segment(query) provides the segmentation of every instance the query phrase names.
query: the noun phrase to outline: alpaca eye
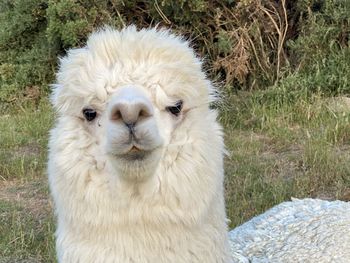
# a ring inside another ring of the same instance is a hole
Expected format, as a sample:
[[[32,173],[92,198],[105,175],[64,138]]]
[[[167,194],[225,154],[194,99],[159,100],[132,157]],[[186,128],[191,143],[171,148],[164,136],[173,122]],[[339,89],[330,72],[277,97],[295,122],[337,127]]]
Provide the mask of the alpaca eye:
[[[84,109],[83,110],[83,114],[86,120],[90,122],[91,121],[95,119],[97,115],[97,113],[94,109],[88,108]]]
[[[180,113],[182,109],[183,103],[183,101],[179,100],[181,101],[179,101],[174,105],[176,106],[170,106],[166,107],[166,110],[172,114],[176,116],[178,116]]]

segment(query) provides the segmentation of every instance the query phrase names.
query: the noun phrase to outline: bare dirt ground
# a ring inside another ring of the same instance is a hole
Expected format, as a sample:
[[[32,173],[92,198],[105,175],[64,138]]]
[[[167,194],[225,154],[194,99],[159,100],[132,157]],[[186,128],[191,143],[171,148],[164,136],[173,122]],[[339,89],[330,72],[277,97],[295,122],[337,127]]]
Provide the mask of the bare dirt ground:
[[[48,213],[52,211],[51,203],[48,196],[46,182],[45,180],[36,179],[35,181],[29,182],[24,183],[18,180],[6,181],[0,181],[0,200],[9,202],[24,209],[25,213],[29,213],[39,220],[44,216],[46,217]]]

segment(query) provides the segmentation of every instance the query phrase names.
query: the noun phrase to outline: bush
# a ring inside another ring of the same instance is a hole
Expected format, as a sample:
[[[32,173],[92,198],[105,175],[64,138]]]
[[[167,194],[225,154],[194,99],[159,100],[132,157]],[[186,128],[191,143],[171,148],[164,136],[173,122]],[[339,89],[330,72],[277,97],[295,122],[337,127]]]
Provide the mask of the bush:
[[[289,74],[277,84],[277,89],[284,90],[284,94],[299,93],[310,95],[316,92],[322,95],[330,96],[341,94],[350,94],[350,66],[349,62],[350,54],[350,18],[349,14],[350,8],[350,2],[345,0],[338,1],[332,0],[326,0],[313,5],[315,10],[311,11],[307,6],[300,6],[304,10],[309,10],[304,19],[301,16],[300,27],[300,32],[295,40],[290,40],[287,44],[293,59],[293,64],[287,71]],[[294,73],[289,73],[294,71],[296,69]]]
[[[0,7],[0,23],[2,26],[0,32],[0,109],[4,109],[8,103],[23,103],[24,101],[38,100],[42,94],[46,94],[47,90],[47,83],[52,82],[53,70],[53,66],[56,60],[55,53],[51,53],[47,44],[45,32],[47,24],[46,15],[47,2],[38,0],[16,0],[14,1],[6,0],[1,2]]]
[[[89,0],[85,1],[67,0],[3,0],[0,4],[0,83],[0,101],[3,108],[4,103],[22,102],[34,90],[39,90],[39,96],[47,95],[49,85],[53,80],[57,56],[64,54],[67,49],[82,45],[90,32],[106,24],[120,28],[126,25],[133,24],[143,27],[158,25],[168,27],[192,40],[194,47],[201,56],[205,57],[205,66],[211,78],[224,80],[228,90],[245,89],[266,89],[272,85],[284,90],[296,93],[301,90],[310,92],[321,91],[327,94],[349,93],[348,77],[350,69],[348,65],[349,47],[349,0],[308,0],[288,1],[257,0],[225,1],[185,0],[175,1],[165,0],[135,1]]]

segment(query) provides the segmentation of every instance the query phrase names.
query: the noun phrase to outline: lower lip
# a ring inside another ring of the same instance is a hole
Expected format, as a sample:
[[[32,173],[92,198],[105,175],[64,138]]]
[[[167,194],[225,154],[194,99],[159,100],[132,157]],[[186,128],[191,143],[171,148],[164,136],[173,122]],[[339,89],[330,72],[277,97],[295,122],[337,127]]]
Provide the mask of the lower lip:
[[[145,158],[147,154],[145,151],[141,151],[139,150],[137,151],[131,151],[124,155],[123,154],[123,158],[129,161],[140,161],[144,159],[145,159]]]
[[[149,151],[143,150],[135,146],[133,146],[129,151],[123,154],[117,156],[128,161],[141,161],[147,157],[148,154],[149,156]]]

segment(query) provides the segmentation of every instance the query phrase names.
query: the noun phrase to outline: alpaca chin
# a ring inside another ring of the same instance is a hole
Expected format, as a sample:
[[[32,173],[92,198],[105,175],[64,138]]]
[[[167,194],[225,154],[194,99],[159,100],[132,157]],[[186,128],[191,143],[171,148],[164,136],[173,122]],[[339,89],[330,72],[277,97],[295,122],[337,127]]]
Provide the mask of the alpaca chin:
[[[151,151],[134,152],[122,155],[109,155],[109,159],[112,166],[117,172],[116,174],[122,179],[128,181],[137,181],[137,182],[146,180],[154,175],[159,163],[161,158],[162,152],[161,148],[158,148]]]

